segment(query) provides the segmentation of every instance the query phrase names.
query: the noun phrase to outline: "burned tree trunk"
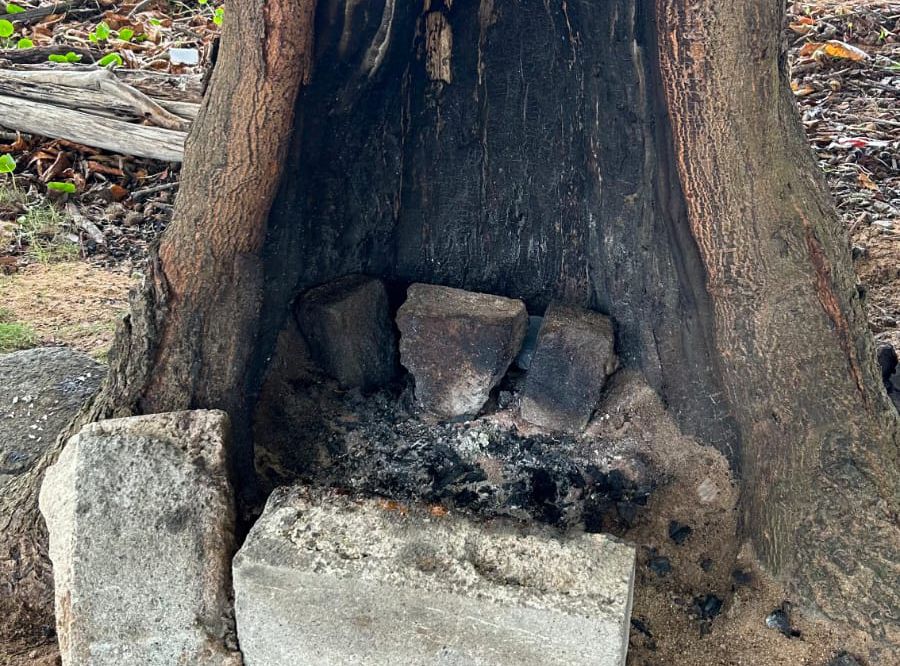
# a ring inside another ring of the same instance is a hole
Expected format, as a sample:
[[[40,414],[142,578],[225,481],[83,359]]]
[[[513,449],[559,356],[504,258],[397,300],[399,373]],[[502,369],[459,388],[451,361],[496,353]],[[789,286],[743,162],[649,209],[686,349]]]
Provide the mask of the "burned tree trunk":
[[[865,629],[878,641],[898,641],[898,421],[881,388],[845,239],[804,140],[785,78],[781,36],[781,0],[611,0],[607,2],[433,0],[417,3],[322,0],[313,16],[311,2],[234,3],[209,97],[189,143],[174,222],[163,238],[155,267],[117,339],[110,378],[92,413],[96,417],[194,407],[226,408],[237,425],[236,471],[244,493],[253,489],[249,415],[271,351],[298,291],[349,273],[368,273],[401,285],[429,282],[524,299],[534,314],[556,299],[606,312],[616,321],[620,359],[645,375],[684,431],[727,454],[743,482],[743,528],[766,566],[824,614]],[[315,34],[312,73],[306,56]]]

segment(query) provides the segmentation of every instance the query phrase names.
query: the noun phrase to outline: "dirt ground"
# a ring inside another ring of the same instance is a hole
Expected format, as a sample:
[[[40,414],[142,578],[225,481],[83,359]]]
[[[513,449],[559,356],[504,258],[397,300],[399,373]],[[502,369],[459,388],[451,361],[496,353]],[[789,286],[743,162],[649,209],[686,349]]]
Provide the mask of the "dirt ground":
[[[40,345],[68,345],[85,352],[98,359],[104,359],[111,343],[117,321],[127,309],[127,292],[135,280],[127,271],[98,268],[84,262],[68,262],[56,264],[33,264],[24,266],[13,275],[0,275],[0,303],[11,319],[28,325],[36,335]]]

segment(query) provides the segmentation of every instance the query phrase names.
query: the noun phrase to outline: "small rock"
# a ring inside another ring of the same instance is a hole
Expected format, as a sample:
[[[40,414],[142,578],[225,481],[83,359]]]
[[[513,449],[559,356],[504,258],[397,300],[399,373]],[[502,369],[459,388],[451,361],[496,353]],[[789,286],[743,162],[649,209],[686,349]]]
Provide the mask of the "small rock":
[[[689,526],[676,521],[670,521],[668,532],[669,534],[669,538],[678,545],[682,545],[692,533],[692,528]]]
[[[863,662],[856,657],[845,651],[841,651],[835,655],[827,664],[826,666],[863,666]]]
[[[882,378],[885,383],[889,383],[898,366],[898,356],[896,351],[890,343],[882,342],[877,344],[876,355],[878,364],[881,370]]]
[[[414,284],[409,288],[407,299],[398,312],[396,321],[401,334],[400,346],[401,362],[415,378],[415,395],[420,407],[439,418],[450,419],[476,414],[485,404],[491,391],[501,380],[521,347],[527,328],[527,312],[522,301],[434,285]]]
[[[48,467],[40,493],[40,509],[46,520],[55,585],[57,629],[63,662],[68,666],[169,665],[222,666],[239,664],[239,656],[227,648],[230,579],[229,568],[234,542],[233,496],[227,480],[226,445],[229,421],[223,411],[193,411],[109,420],[90,424],[69,440],[55,465]]]
[[[853,260],[858,260],[867,256],[868,254],[868,250],[865,246],[859,245],[853,245],[851,249],[851,255]]]
[[[740,586],[744,586],[748,585],[752,582],[753,578],[752,572],[740,569],[736,569],[732,571],[732,578],[735,583]]]
[[[587,424],[600,398],[606,379],[618,367],[614,349],[614,334],[611,320],[600,313],[574,306],[554,303],[546,311],[522,395],[521,414],[526,421],[553,431],[572,433],[580,432]]]
[[[649,559],[648,566],[657,576],[664,577],[673,571],[669,558],[661,556],[656,556]]]
[[[695,610],[700,617],[705,620],[710,620],[716,617],[720,612],[724,602],[717,596],[712,594],[694,598],[694,606]]]
[[[361,275],[350,275],[310,290],[299,298],[295,310],[296,320],[313,358],[324,371],[338,381],[343,388],[373,389],[390,382],[396,371],[396,345],[393,327],[390,318],[387,292],[381,280]]]
[[[799,637],[801,633],[797,630],[792,628],[789,613],[789,607],[784,603],[781,608],[773,610],[765,619],[766,626],[779,632],[788,637]]]

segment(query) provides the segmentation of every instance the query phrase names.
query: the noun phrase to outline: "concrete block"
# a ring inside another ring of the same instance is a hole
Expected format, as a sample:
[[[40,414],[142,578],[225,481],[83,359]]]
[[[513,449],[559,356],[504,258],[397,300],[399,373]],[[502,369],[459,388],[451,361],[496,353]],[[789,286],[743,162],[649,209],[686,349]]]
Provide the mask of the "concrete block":
[[[247,666],[400,666],[447,665],[534,666],[561,665],[622,666],[627,650],[635,556],[634,548],[602,535],[581,533],[565,535],[547,528],[502,521],[480,522],[434,510],[379,500],[355,500],[342,495],[296,487],[276,490],[234,561],[235,608],[239,639]]]
[[[53,563],[58,638],[63,662],[66,666],[171,666],[175,665],[218,666],[241,663],[239,655],[225,646],[230,627],[230,560],[234,545],[232,492],[226,478],[227,415],[219,411],[193,411],[111,420],[90,424],[69,440],[56,464],[47,469],[39,500],[49,531],[49,554]]]
[[[409,288],[407,300],[399,310],[396,321],[401,333],[400,347],[401,362],[414,376],[416,399],[424,410],[440,418],[449,419],[477,414],[488,399],[491,390],[499,383],[521,347],[528,325],[527,311],[522,301],[434,285],[414,284]]]

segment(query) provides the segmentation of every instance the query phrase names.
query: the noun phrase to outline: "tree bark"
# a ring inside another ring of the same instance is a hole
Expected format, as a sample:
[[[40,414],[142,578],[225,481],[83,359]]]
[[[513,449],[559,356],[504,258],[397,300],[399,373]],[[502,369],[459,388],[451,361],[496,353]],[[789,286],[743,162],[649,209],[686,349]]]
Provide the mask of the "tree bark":
[[[714,307],[716,348],[721,359],[728,400],[740,428],[744,525],[764,565],[795,587],[800,597],[831,618],[847,620],[900,647],[900,484],[898,418],[883,389],[845,236],[803,134],[785,74],[780,35],[784,3],[657,0],[661,71],[689,222],[707,273],[707,289]]]

